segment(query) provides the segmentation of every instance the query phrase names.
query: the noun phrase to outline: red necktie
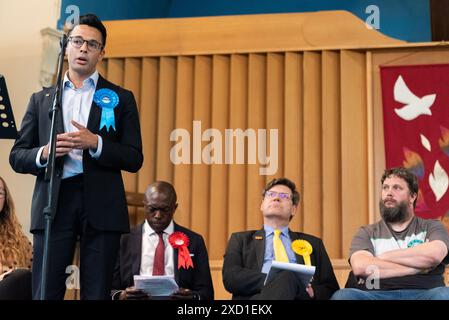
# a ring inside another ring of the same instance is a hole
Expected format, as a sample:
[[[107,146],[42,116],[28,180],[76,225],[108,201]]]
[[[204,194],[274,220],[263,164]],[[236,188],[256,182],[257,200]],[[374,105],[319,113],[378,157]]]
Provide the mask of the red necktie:
[[[165,273],[165,263],[164,259],[165,253],[165,246],[163,238],[163,232],[159,233],[158,232],[159,240],[158,244],[155,250],[154,260],[153,267],[153,275],[164,275]]]

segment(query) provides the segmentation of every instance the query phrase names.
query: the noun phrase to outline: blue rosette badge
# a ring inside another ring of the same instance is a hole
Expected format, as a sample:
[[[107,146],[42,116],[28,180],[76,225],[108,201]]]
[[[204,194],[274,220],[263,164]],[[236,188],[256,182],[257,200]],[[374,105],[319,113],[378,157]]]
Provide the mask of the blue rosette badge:
[[[117,93],[110,89],[106,88],[103,88],[96,91],[93,98],[94,102],[102,109],[101,119],[99,129],[100,131],[104,126],[108,132],[111,126],[116,132],[115,123],[114,108],[118,105],[119,101],[119,97],[118,97]]]

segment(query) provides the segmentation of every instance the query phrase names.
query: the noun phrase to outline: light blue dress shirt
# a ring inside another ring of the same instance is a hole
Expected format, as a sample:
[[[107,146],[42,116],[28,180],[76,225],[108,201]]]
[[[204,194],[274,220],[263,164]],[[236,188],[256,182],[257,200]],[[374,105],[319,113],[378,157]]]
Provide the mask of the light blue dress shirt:
[[[265,248],[264,259],[262,269],[262,273],[268,273],[270,269],[273,260],[275,260],[274,250],[273,246],[274,228],[270,227],[271,226],[264,225],[265,235]],[[291,247],[291,239],[290,239],[288,226],[280,229],[281,231],[280,237],[283,244],[286,250],[288,258],[290,263],[296,263],[296,257]]]
[[[62,100],[62,109],[64,129],[65,132],[75,132],[79,130],[71,124],[71,119],[79,123],[85,127],[87,127],[88,120],[95,91],[99,76],[98,72],[96,70],[93,74],[83,81],[83,86],[78,88],[69,80],[67,71],[64,77],[64,84]],[[74,149],[67,154],[64,163],[62,179],[68,178],[83,173],[83,166],[82,162],[83,150],[78,149]],[[98,145],[97,150],[89,150],[90,155],[97,160],[100,157],[102,149],[102,140],[101,136],[97,135],[98,139]],[[36,158],[36,165],[40,168],[45,167],[48,163],[42,164],[40,162],[40,158],[44,147],[41,147]]]

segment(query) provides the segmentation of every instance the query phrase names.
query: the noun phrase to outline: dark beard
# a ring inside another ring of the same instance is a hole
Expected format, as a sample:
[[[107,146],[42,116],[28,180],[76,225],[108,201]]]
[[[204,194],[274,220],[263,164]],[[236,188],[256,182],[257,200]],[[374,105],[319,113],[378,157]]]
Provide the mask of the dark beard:
[[[408,212],[408,208],[406,202],[401,202],[396,205],[397,206],[391,207],[386,207],[383,201],[381,199],[379,203],[381,218],[387,223],[393,223],[402,222],[406,221],[409,215]]]

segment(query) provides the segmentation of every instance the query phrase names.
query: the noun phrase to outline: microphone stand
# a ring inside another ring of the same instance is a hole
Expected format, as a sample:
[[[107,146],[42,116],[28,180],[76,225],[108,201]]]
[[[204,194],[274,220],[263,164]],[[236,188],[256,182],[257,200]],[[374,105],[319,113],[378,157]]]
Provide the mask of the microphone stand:
[[[61,49],[58,62],[58,72],[53,103],[51,108],[49,111],[49,115],[51,118],[51,125],[49,142],[49,151],[48,162],[45,173],[45,181],[49,181],[48,190],[48,197],[47,206],[43,210],[45,226],[42,268],[41,283],[40,300],[46,300],[46,285],[48,273],[49,248],[51,225],[55,215],[59,188],[55,188],[55,179],[56,173],[55,169],[56,151],[56,123],[62,108],[62,100],[63,80],[62,73],[66,46],[68,39],[65,33],[61,38],[60,43]]]

